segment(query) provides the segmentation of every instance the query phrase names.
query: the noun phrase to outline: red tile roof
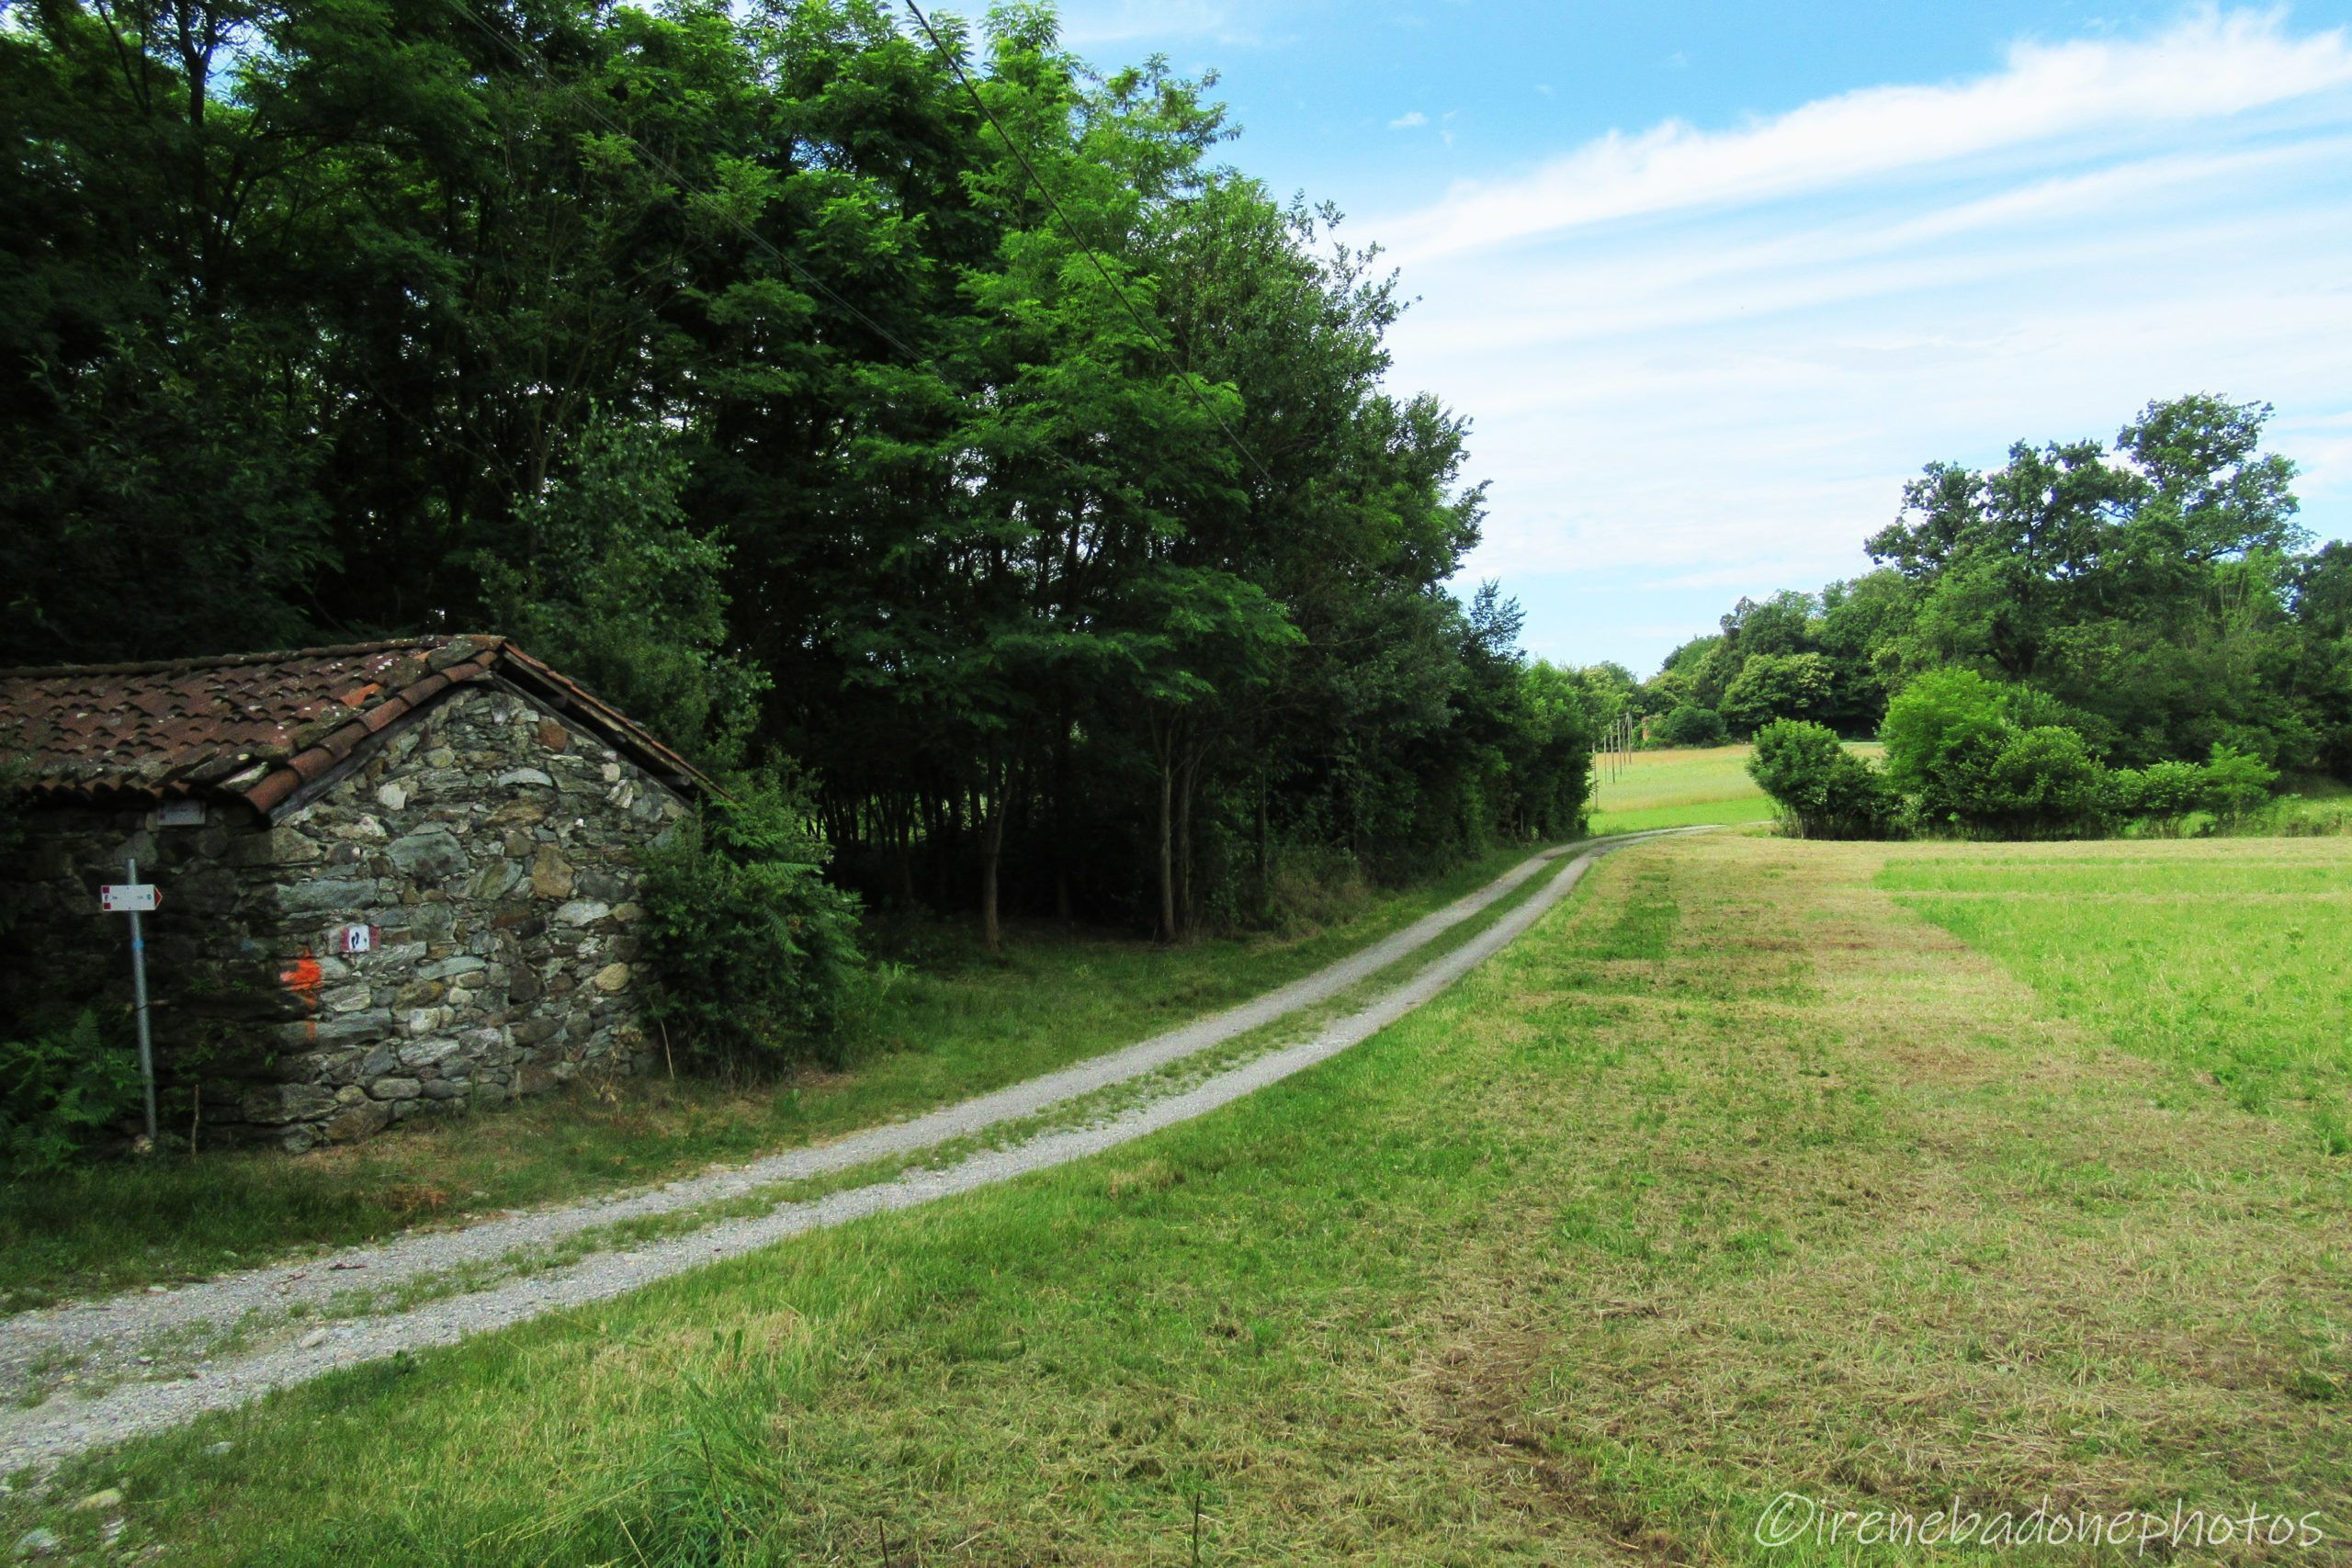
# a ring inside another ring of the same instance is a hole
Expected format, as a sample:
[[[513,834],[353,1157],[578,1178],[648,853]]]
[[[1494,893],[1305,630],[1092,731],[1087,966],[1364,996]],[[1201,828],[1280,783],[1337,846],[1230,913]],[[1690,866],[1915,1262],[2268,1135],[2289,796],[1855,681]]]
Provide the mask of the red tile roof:
[[[716,788],[684,759],[595,694],[499,637],[465,635],[146,663],[0,671],[0,756],[22,764],[34,791],[58,797],[97,800],[204,796],[241,798],[265,814],[334,770],[365,742],[458,685],[497,679],[520,686],[674,787],[699,792]]]

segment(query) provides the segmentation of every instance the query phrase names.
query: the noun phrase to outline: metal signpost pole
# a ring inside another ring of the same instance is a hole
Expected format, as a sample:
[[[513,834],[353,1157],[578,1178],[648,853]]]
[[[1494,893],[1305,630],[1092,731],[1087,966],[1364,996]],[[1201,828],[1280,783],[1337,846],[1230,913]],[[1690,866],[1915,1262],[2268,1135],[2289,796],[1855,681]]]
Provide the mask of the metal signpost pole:
[[[141,915],[135,905],[129,912],[134,985],[134,995],[139,1063],[144,1091],[146,1136],[151,1149],[158,1135],[157,1101],[144,965],[143,937]],[[135,886],[138,882],[136,859],[127,859],[127,882]]]

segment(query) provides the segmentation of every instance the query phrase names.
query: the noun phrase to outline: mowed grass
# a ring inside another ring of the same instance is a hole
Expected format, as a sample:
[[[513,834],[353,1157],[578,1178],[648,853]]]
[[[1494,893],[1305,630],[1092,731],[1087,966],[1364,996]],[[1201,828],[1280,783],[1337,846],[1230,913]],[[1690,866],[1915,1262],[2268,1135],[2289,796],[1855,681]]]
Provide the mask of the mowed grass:
[[[2308,1122],[2324,1150],[2352,1155],[2352,845],[2340,839],[2272,838],[2154,844],[2144,841],[1920,847],[1895,852],[1879,879],[1901,902],[2027,979],[2052,1008],[2125,1049],[2223,1089],[2243,1109],[2277,1111]]]
[[[1136,1041],[1271,989],[1386,935],[1482,885],[1533,852],[1521,847],[1498,852],[1424,886],[1372,899],[1358,917],[1295,940],[1207,940],[1172,950],[1107,933],[1016,925],[1000,955],[988,955],[963,924],[902,924],[882,931],[884,952],[909,960],[861,1023],[855,1068],[742,1086],[683,1077],[584,1081],[515,1106],[405,1126],[362,1145],[290,1157],[277,1150],[220,1151],[0,1180],[0,1312],[260,1264],[290,1254],[650,1181],[816,1141],[998,1088]]]
[[[1629,758],[1602,760],[1589,829],[1596,834],[1713,823],[1736,824],[1770,819],[1772,806],[1745,770],[1751,747],[1740,745],[1702,749],[1679,749],[1634,752]]]
[[[1746,745],[1639,751],[1622,761],[1603,760],[1589,830],[1597,834],[1705,824],[1737,824],[1770,820],[1774,812],[1770,802],[1746,771],[1753,748]],[[1864,755],[1878,755],[1883,749],[1872,742],[1850,747]]]
[[[68,1469],[54,1496],[121,1483],[127,1551],[165,1543],[173,1563],[1190,1562],[1228,1563],[2011,1562],[2010,1552],[1757,1543],[1755,1524],[1785,1491],[1836,1507],[2226,1510],[2316,1516],[2335,1562],[2352,1535],[2352,1472],[2342,1446],[2352,1382],[2352,1164],[2115,1044],[1877,885],[1894,848],[1708,834],[1625,851],[1504,954],[1365,1046],[1217,1113],[1094,1159],[903,1214],[875,1218],[462,1347],[344,1374]],[[22,1495],[0,1499],[0,1533],[45,1524],[82,1547],[101,1517]],[[2233,1546],[2156,1553],[2176,1561],[2257,1561]],[[2040,1561],[2129,1560],[2071,1548],[2029,1554]]]

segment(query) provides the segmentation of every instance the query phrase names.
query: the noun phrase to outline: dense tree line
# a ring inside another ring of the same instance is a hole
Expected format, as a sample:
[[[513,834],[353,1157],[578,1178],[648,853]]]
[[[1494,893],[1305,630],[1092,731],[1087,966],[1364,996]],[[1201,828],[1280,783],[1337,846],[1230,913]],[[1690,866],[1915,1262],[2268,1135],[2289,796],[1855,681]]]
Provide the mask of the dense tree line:
[[[1649,716],[1653,735],[1685,744],[1712,733],[1746,737],[1778,720],[1807,721],[1855,739],[1880,734],[1893,701],[1930,676],[1958,671],[1979,683],[1929,682],[1943,703],[1963,690],[1983,735],[1997,721],[2022,734],[2064,730],[2078,738],[2085,763],[2126,770],[2212,765],[2216,749],[2271,769],[2352,776],[2352,546],[2313,543],[2296,520],[2292,462],[2261,446],[2268,408],[2202,395],[2150,404],[2114,442],[2018,443],[1995,471],[1934,463],[1905,487],[1899,518],[1867,543],[1878,570],[1821,591],[1741,600],[1714,634],[1683,645],[1647,682],[1612,666],[1582,673],[1597,702]],[[1935,795],[1923,774],[1903,782]]]
[[[1230,131],[1201,84],[1153,63],[1097,76],[1060,46],[1050,9],[1017,5],[932,38],[871,0],[632,7],[568,0],[42,0],[0,24],[0,398],[6,664],[164,656],[474,627],[514,632],[718,767],[787,756],[847,877],[878,897],[979,909],[991,942],[1002,908],[1120,918],[1168,936],[1261,913],[1283,856],[1311,849],[1394,871],[1580,824],[1590,729],[1583,683],[1521,660],[1516,609],[1489,591],[1464,605],[1443,590],[1479,533],[1482,491],[1463,482],[1464,423],[1434,399],[1387,392],[1385,334],[1405,302],[1329,210],[1280,200],[1217,159]]]

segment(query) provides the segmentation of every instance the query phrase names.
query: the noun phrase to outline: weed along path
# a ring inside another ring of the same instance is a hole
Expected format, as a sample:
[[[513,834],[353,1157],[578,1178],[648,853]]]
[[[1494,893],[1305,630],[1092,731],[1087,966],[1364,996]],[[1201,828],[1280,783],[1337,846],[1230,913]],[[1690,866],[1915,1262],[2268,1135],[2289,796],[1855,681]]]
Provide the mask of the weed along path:
[[[1568,852],[1550,851],[1387,939],[1259,998],[1095,1059],[914,1118],[639,1193],[509,1216],[460,1231],[421,1233],[292,1266],[227,1275],[200,1284],[28,1313],[0,1325],[0,1382],[17,1406],[0,1416],[0,1475],[164,1427],[334,1371],[457,1340],[636,1288],[806,1232],[973,1190],[1097,1153],[1218,1108],[1345,1050],[1408,1014],[1529,928],[1602,855],[1656,833],[1594,841],[1486,927],[1368,998],[1351,994],[1522,887]],[[1251,1041],[1284,1021],[1315,1026],[1304,1038]]]

